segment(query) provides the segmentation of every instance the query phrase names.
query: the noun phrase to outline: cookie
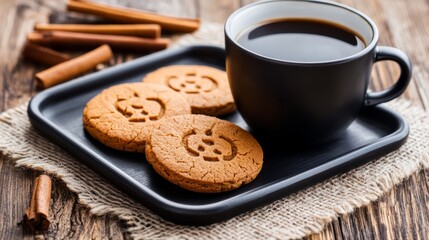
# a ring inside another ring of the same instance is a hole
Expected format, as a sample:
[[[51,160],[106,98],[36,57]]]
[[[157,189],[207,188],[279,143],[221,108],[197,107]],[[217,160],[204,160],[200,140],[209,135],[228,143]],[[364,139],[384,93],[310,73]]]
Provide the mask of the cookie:
[[[202,114],[214,116],[224,115],[235,111],[236,108],[230,88],[227,76],[225,72],[212,67],[195,65],[173,65],[158,69],[146,75],[143,80],[144,82],[151,83],[162,84],[183,95],[187,99],[190,104],[192,109],[192,113],[197,114]]]
[[[89,101],[86,105],[83,112],[83,126],[90,135],[104,144],[115,149],[134,152],[144,152],[145,148],[145,144],[149,137],[154,124],[161,118],[172,116],[191,113],[191,107],[183,96],[162,85],[143,83],[129,83],[116,85],[106,89]]]
[[[254,180],[261,170],[263,163],[263,150],[257,141],[250,133],[231,122],[207,115],[191,114],[189,115],[175,116],[159,121],[149,141],[146,145],[146,159],[153,167],[156,172],[172,183],[191,191],[211,193],[227,191],[235,189]]]

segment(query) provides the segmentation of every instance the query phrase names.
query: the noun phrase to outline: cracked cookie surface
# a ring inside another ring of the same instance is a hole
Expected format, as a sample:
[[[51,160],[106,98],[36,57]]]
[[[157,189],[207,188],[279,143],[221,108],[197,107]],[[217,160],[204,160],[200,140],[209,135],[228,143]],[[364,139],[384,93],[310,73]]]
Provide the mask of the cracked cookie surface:
[[[87,103],[83,112],[83,124],[85,129],[90,135],[104,144],[115,149],[134,152],[144,152],[145,148],[145,144],[149,137],[154,124],[159,120],[166,117],[191,113],[191,108],[184,97],[168,88],[161,85],[145,83],[127,83],[113,86],[104,90],[93,98]]]
[[[146,159],[152,165],[156,172],[172,183],[189,190],[197,192],[205,192],[210,193],[227,191],[235,189],[254,180],[261,170],[263,163],[263,150],[257,141],[250,133],[231,122],[214,117],[196,114],[188,115],[176,116],[160,120],[156,126],[146,147]]]
[[[214,116],[224,115],[235,111],[236,107],[232,96],[226,72],[212,67],[197,65],[171,65],[173,66],[162,67],[148,74],[144,77],[143,82],[161,84],[166,86],[184,96],[190,104],[192,109],[192,113],[197,114],[202,114]]]

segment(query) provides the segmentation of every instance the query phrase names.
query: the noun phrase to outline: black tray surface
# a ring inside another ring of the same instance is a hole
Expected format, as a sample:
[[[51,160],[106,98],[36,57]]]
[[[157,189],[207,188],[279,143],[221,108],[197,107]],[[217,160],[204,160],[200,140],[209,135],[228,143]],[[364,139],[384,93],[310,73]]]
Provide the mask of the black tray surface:
[[[293,192],[349,170],[398,148],[405,142],[409,131],[408,125],[400,115],[383,106],[365,108],[347,130],[346,134],[333,142],[320,146],[305,149],[293,147],[287,144],[280,147],[272,147],[267,143],[261,142],[264,152],[264,165],[258,177],[252,182],[233,191],[215,194],[194,193],[173,185],[158,175],[146,161],[144,154],[123,152],[106,147],[85,133],[82,123],[82,112],[85,105],[90,99],[107,87],[126,82],[138,82],[148,73],[164,66],[182,64],[194,64],[210,66],[225,70],[225,55],[224,48],[202,45],[171,49],[145,56],[62,84],[43,91],[32,98],[28,108],[28,114],[33,127],[122,190],[165,219],[179,224],[196,225],[205,225],[225,220],[250,210],[270,203]],[[238,112],[223,118],[249,130]]]

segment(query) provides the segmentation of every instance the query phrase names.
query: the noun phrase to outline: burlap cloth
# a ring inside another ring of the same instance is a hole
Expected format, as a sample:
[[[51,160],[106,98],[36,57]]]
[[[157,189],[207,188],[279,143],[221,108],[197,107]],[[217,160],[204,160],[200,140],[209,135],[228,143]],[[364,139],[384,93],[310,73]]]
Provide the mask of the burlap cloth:
[[[324,226],[340,214],[350,213],[356,208],[366,205],[375,200],[394,186],[415,172],[429,167],[429,116],[421,109],[412,105],[404,100],[391,101],[387,106],[403,115],[409,123],[411,128],[408,140],[400,149],[349,172],[337,176],[265,206],[246,213],[224,222],[202,227],[185,227],[165,221],[142,205],[134,201],[54,144],[37,133],[31,126],[26,113],[26,104],[0,114],[0,150],[15,162],[16,166],[40,170],[44,171],[64,181],[70,190],[78,195],[80,203],[87,205],[95,215],[110,214],[115,215],[126,222],[128,232],[136,239],[196,238],[201,239],[281,239],[300,238],[322,230]],[[205,24],[200,31],[192,35],[186,35],[179,38],[175,46],[192,43],[222,44],[223,38],[222,25]]]

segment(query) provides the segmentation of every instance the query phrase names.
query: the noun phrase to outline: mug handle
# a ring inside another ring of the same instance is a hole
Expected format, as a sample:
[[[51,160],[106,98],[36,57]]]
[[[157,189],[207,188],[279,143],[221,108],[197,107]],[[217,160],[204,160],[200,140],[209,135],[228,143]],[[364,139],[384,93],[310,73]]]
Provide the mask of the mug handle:
[[[397,97],[403,93],[410,82],[412,69],[412,65],[410,60],[406,54],[398,49],[390,47],[381,46],[376,48],[375,58],[375,62],[387,60],[391,60],[396,62],[400,66],[401,72],[399,78],[393,86],[385,90],[377,92],[371,93],[367,93],[365,102],[365,106],[373,106],[385,102],[389,101]]]

